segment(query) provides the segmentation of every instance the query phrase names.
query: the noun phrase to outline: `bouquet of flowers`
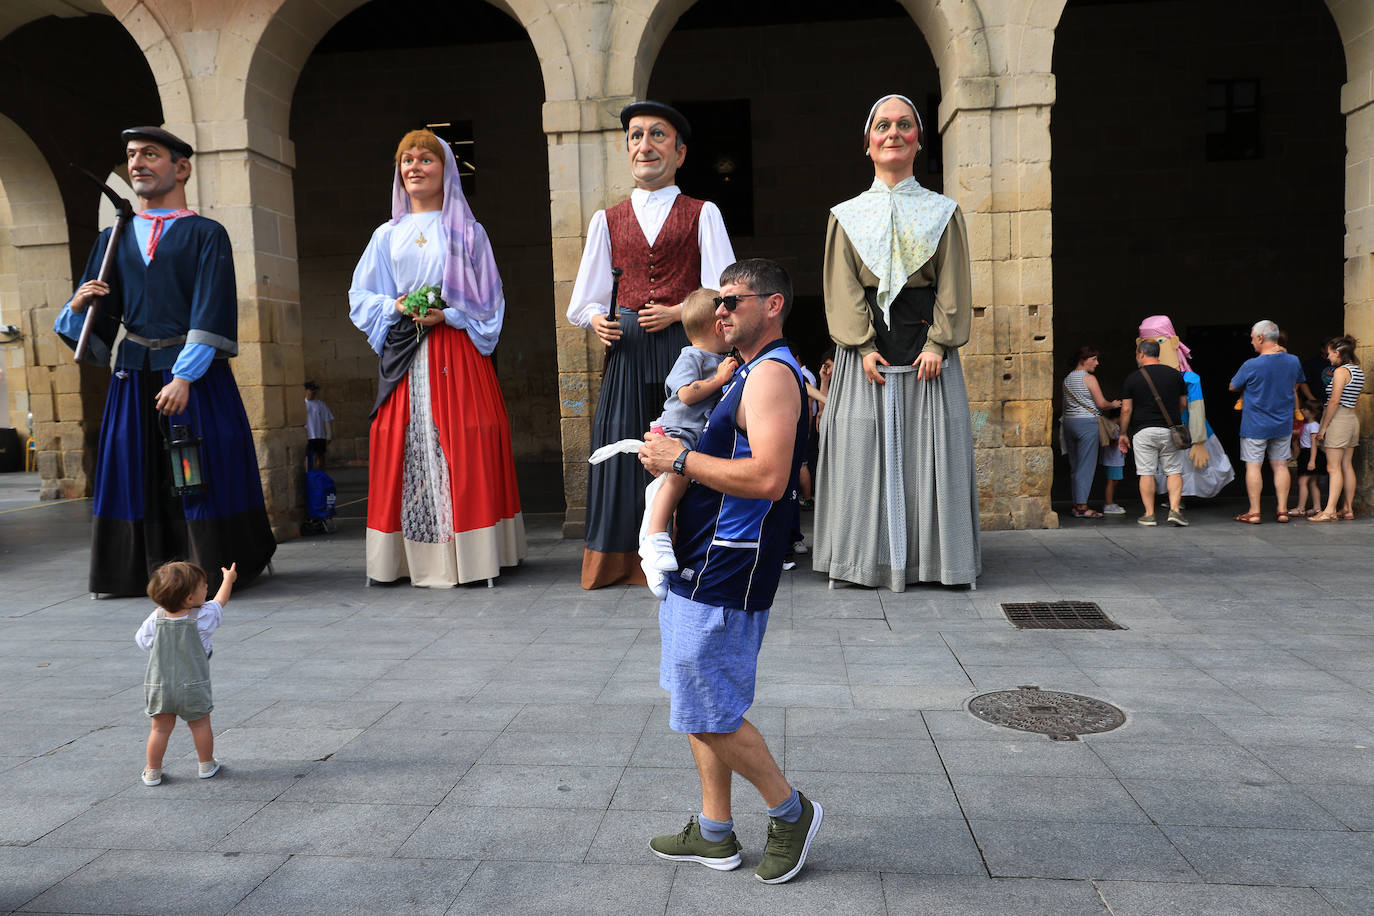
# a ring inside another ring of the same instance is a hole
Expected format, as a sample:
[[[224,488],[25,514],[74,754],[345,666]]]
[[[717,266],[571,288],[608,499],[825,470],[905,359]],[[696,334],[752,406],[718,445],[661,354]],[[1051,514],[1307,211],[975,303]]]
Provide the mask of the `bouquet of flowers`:
[[[413,317],[423,318],[432,310],[441,310],[446,306],[441,296],[441,288],[435,285],[428,285],[410,293],[403,299],[403,313]],[[421,335],[422,325],[416,323],[417,342]]]

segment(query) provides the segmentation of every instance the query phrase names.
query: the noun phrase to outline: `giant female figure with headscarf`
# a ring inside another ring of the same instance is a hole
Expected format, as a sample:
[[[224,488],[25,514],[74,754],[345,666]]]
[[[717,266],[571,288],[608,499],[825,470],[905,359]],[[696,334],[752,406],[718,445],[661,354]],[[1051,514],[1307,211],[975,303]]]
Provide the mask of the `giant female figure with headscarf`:
[[[964,221],[955,201],[921,187],[914,178],[914,162],[923,133],[914,104],[902,95],[888,95],[873,105],[864,126],[865,153],[873,162],[875,179],[868,191],[831,209],[824,259],[824,295],[829,332],[836,345],[835,369],[826,408],[821,416],[814,568],[831,579],[903,591],[908,583],[933,580],[950,585],[974,585],[981,568],[978,504],[970,411],[958,351],[970,338],[972,311],[968,243]]]
[[[508,417],[490,356],[498,342],[506,310],[503,289],[486,232],[468,208],[452,148],[429,131],[417,130],[404,135],[396,151],[390,220],[377,228],[356,268],[349,293],[351,318],[380,356],[378,393],[370,429],[369,488],[366,541],[368,581],[390,582],[407,576],[415,586],[444,587],[484,579],[491,585],[502,568],[516,565],[526,554],[525,534],[515,474]],[[444,307],[421,315],[406,311],[405,296],[429,286],[439,286]]]
[[[1225,451],[1206,418],[1201,378],[1190,366],[1191,350],[1182,342],[1168,316],[1158,315],[1146,318],[1139,326],[1136,345],[1147,338],[1160,344],[1160,362],[1182,372],[1187,389],[1187,408],[1179,422],[1188,425],[1192,442],[1189,452],[1189,461],[1183,464],[1183,496],[1211,498],[1234,479],[1234,470]],[[1159,492],[1164,492],[1164,475],[1156,474]]]

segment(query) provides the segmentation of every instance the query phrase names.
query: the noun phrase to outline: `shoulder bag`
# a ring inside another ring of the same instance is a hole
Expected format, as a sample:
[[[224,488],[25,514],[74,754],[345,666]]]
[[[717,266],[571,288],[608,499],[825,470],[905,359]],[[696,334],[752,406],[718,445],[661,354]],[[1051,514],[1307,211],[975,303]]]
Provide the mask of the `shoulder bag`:
[[[1120,425],[1104,415],[1089,405],[1083,403],[1065,383],[1063,387],[1065,394],[1081,407],[1095,414],[1098,426],[1099,446],[1107,446],[1116,442],[1120,433]]]
[[[1190,448],[1192,444],[1191,435],[1187,425],[1174,423],[1169,412],[1162,401],[1152,380],[1146,369],[1142,367],[1138,370],[1142,374],[1168,426],[1172,441],[1175,448],[1182,450]]]

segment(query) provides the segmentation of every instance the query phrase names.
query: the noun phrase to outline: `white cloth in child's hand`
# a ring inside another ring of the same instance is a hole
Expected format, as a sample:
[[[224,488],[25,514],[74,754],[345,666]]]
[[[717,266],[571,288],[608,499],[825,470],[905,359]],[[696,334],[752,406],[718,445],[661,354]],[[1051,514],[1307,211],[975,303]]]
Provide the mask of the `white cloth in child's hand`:
[[[599,464],[618,454],[637,454],[644,440],[632,438],[627,438],[608,444],[597,449],[591,454],[588,460],[590,464]]]

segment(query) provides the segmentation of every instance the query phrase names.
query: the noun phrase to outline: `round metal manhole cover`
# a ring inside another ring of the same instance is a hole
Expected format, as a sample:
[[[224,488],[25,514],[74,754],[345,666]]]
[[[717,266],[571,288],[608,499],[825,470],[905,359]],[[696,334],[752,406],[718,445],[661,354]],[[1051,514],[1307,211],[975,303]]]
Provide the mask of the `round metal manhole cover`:
[[[1118,708],[1102,700],[1075,694],[1041,690],[1036,687],[1021,687],[1016,690],[1002,691],[979,695],[969,700],[968,709],[971,714],[990,724],[1045,734],[1052,740],[1076,740],[1078,735],[1111,731],[1125,723],[1125,714]]]

